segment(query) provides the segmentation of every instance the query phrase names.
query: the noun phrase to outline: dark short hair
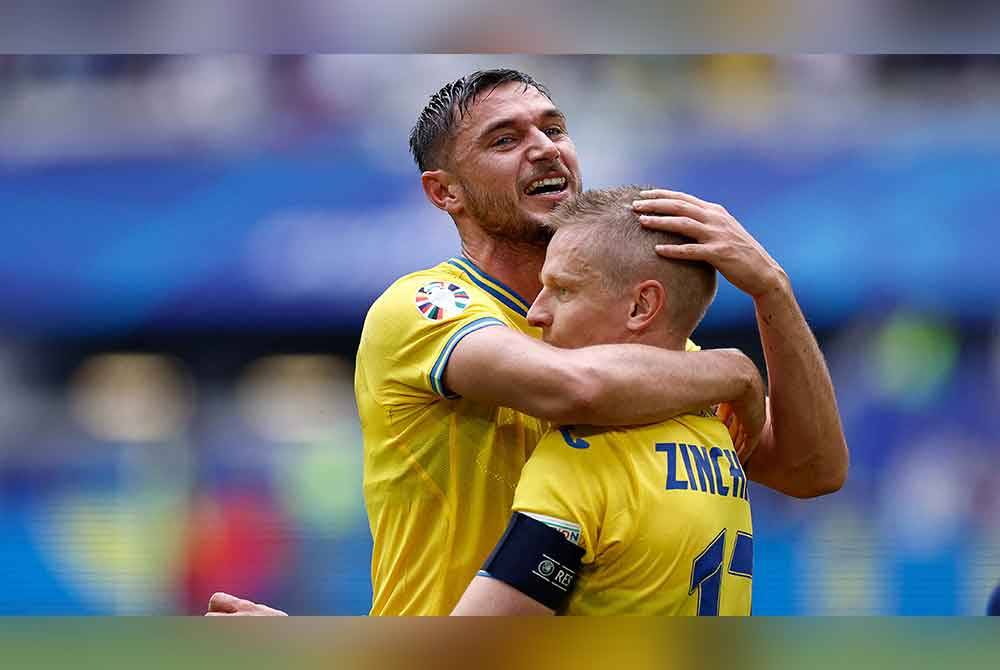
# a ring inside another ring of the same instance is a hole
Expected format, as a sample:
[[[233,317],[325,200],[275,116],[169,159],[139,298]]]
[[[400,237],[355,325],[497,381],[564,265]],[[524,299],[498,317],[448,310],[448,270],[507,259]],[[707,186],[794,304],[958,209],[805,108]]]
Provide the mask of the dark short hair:
[[[477,71],[448,83],[433,95],[421,112],[409,136],[410,150],[417,165],[421,172],[440,168],[442,160],[442,150],[454,131],[456,122],[463,118],[480,93],[484,91],[492,92],[496,87],[509,82],[521,82],[526,90],[530,85],[551,100],[547,88],[528,74],[512,69],[493,69]]]

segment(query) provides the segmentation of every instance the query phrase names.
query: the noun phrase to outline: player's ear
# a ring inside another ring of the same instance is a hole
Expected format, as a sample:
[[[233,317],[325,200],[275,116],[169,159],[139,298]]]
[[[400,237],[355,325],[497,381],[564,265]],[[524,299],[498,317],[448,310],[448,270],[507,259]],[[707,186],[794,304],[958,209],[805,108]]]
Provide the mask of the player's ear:
[[[648,329],[664,308],[667,299],[666,290],[660,282],[655,280],[646,280],[633,287],[631,309],[626,326],[632,332],[638,334]]]
[[[449,213],[455,213],[461,206],[460,188],[452,174],[445,170],[424,171],[421,175],[421,183],[426,196],[434,206]]]

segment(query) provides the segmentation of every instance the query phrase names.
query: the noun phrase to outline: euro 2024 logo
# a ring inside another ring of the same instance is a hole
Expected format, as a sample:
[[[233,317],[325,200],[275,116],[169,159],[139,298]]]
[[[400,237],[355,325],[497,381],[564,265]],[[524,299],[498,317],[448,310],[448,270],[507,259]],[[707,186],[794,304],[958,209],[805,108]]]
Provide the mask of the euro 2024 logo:
[[[417,292],[415,298],[416,307],[425,318],[436,321],[452,317],[463,312],[471,301],[469,294],[463,287],[453,283],[441,281],[432,281],[422,286]]]

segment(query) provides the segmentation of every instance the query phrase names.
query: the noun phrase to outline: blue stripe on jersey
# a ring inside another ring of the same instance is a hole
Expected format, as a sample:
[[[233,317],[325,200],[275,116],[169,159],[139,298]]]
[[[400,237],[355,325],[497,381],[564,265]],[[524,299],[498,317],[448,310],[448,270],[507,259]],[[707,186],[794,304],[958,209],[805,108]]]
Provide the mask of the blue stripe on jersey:
[[[530,306],[520,295],[499,281],[482,271],[465,257],[449,259],[448,263],[464,271],[472,282],[495,297],[503,304],[522,316],[526,317]],[[514,299],[504,295],[486,282],[490,282],[508,292]]]
[[[530,309],[530,301],[525,300],[522,296],[510,287],[491,275],[489,275],[468,258],[463,255],[459,260],[464,262],[470,266],[477,273],[483,278],[497,285],[508,293],[526,309]]]
[[[458,394],[449,394],[443,387],[443,374],[448,361],[453,350],[463,337],[482,328],[499,325],[506,326],[504,322],[494,317],[482,317],[465,325],[449,338],[439,355],[432,368],[429,376],[432,390],[447,399],[459,398]]]

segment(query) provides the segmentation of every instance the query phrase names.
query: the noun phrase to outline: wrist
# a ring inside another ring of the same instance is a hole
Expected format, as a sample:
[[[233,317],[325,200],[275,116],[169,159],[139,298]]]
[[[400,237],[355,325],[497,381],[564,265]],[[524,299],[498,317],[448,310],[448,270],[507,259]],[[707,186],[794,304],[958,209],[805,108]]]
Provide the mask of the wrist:
[[[776,267],[769,275],[768,279],[763,283],[759,290],[751,296],[755,303],[758,307],[762,304],[776,300],[785,300],[793,294],[790,278],[784,270],[780,267]]]
[[[734,403],[742,401],[753,394],[759,375],[756,365],[748,356],[738,349],[733,348],[725,350],[729,357],[728,368],[732,373],[731,379],[735,384],[725,400]]]

